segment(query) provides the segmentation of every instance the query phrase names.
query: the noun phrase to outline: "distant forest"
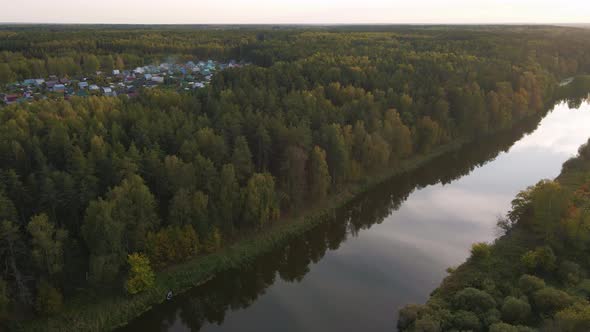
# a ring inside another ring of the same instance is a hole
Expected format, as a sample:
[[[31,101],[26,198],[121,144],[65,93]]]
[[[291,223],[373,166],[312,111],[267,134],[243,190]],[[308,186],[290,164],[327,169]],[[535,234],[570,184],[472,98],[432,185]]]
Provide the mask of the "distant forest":
[[[0,112],[0,320],[22,317],[24,311],[43,316],[55,314],[77,293],[115,289],[133,294],[149,288],[158,270],[219,249],[246,232],[255,232],[287,216],[300,215],[354,184],[399,167],[402,161],[429,154],[443,145],[510,128],[524,118],[542,112],[560,80],[590,70],[590,30],[553,27],[343,27],[320,28],[288,27],[180,27],[48,26],[0,26],[0,84],[50,75],[67,76],[146,65],[172,58],[183,60],[206,59],[246,61],[252,65],[217,72],[207,88],[188,93],[162,90],[144,90],[137,98],[89,97],[1,106]]]

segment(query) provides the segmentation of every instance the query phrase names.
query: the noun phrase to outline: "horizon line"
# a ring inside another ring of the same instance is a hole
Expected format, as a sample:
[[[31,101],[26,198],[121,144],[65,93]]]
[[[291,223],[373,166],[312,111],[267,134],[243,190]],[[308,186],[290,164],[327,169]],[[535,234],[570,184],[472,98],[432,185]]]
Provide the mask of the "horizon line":
[[[167,26],[189,25],[200,26],[221,26],[225,25],[236,26],[262,26],[269,25],[298,26],[344,26],[348,25],[363,26],[402,26],[406,25],[410,26],[421,25],[431,26],[444,25],[479,25],[483,26],[488,25],[572,25],[590,25],[590,22],[503,22],[407,22],[403,23],[387,22],[345,23],[347,22],[331,23],[271,23],[258,23],[254,22],[244,23],[126,23],[104,22],[0,22],[0,25],[144,25]]]

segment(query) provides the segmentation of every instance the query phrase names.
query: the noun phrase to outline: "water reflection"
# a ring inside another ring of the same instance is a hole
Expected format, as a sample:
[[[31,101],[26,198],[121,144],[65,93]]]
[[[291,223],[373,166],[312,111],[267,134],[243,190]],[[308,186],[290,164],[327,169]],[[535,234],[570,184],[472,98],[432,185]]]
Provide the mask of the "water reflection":
[[[590,135],[590,105],[578,97],[568,101],[570,105],[579,105],[580,111],[570,110],[567,103],[561,103],[540,122],[535,118],[508,132],[470,144],[459,151],[443,156],[426,166],[388,181],[337,212],[333,220],[320,225],[281,248],[259,259],[250,266],[221,274],[206,284],[152,310],[123,330],[130,331],[394,331],[397,309],[410,302],[423,302],[444,276],[446,267],[458,264],[466,258],[470,243],[494,239],[496,217],[507,212],[511,200],[518,191],[542,178],[552,178],[558,174],[561,166]]]

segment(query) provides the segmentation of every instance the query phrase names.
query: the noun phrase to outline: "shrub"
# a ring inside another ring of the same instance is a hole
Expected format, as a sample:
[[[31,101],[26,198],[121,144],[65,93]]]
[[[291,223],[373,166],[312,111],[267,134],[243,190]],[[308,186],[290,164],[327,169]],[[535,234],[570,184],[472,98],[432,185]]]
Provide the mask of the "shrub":
[[[484,326],[489,326],[493,324],[501,321],[501,312],[498,310],[494,308],[495,309],[488,310],[485,314],[482,319]]]
[[[538,290],[545,288],[545,284],[544,280],[539,278],[535,276],[525,274],[525,275],[521,276],[518,283],[519,284],[519,288],[526,294],[531,294]]]
[[[222,244],[222,237],[221,233],[217,227],[214,227],[205,240],[204,245],[205,250],[209,253],[211,253],[215,252],[221,248]]]
[[[578,284],[581,278],[582,272],[580,266],[576,263],[569,261],[565,261],[560,264],[560,266],[558,271],[558,275],[561,281],[565,284],[573,285]]]
[[[141,254],[136,253],[128,255],[128,262],[130,266],[130,271],[128,279],[126,283],[126,288],[129,294],[136,294],[151,288],[155,285],[155,275],[150,265],[149,259],[145,256]]]
[[[560,311],[555,315],[555,326],[557,330],[565,332],[590,331],[590,305],[587,303],[576,303],[576,304]]]
[[[590,279],[583,279],[576,287],[576,292],[581,296],[587,299],[588,298],[590,297]]]
[[[502,317],[504,321],[511,323],[525,323],[531,312],[531,308],[529,303],[524,300],[509,296],[505,299],[501,309],[502,313]]]
[[[478,243],[474,243],[471,248],[471,254],[472,258],[478,261],[484,260],[488,258],[489,258],[491,251],[491,247],[488,243],[482,242]]]
[[[490,326],[489,331],[490,332],[536,332],[536,330],[532,328],[525,326],[520,326],[522,325],[515,326],[510,324],[504,323],[497,323]]]
[[[572,304],[572,299],[570,295],[564,292],[551,287],[547,287],[537,291],[533,295],[534,303],[536,311],[542,314],[553,314],[558,311],[563,309]]]
[[[455,294],[453,301],[453,305],[458,309],[471,310],[477,312],[484,312],[490,309],[495,308],[496,303],[492,296],[485,292],[478,289],[469,287],[462,290]]]
[[[198,237],[194,229],[191,225],[180,226],[176,225],[162,229],[155,233],[149,233],[147,237],[147,251],[151,262],[158,268],[163,267],[172,263],[177,263],[185,261],[198,254],[199,246]]]
[[[470,330],[477,331],[481,329],[481,323],[478,317],[474,312],[464,310],[460,310],[455,312],[452,319],[453,327],[460,330]]]
[[[439,321],[433,317],[429,315],[425,315],[419,319],[415,322],[415,331],[432,332],[438,332],[442,331]]]
[[[8,291],[6,283],[4,280],[0,279],[0,323],[8,318],[8,312],[9,304]]]
[[[399,312],[399,316],[397,324],[399,330],[404,330],[408,328],[416,321],[421,310],[425,307],[422,305],[411,304],[403,307]]]
[[[540,270],[545,272],[549,272],[554,270],[556,266],[556,257],[551,247],[546,246],[536,248],[534,251],[528,251],[522,256],[521,260],[524,266],[528,269],[532,271],[536,270]]]
[[[501,323],[496,323],[490,326],[489,331],[490,332],[519,332],[518,328],[515,326],[505,323],[499,322]]]
[[[63,304],[63,297],[61,293],[55,288],[50,284],[43,279],[39,284],[37,298],[36,302],[35,307],[38,312],[43,315],[53,315],[61,311]]]

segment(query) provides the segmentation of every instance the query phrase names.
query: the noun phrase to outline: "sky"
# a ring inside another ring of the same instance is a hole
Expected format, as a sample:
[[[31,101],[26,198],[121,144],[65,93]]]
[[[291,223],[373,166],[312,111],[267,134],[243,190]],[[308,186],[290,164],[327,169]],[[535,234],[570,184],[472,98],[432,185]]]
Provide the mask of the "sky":
[[[335,24],[390,23],[394,24],[417,23],[435,24],[458,23],[590,23],[590,0],[406,0],[402,1],[394,0],[164,0],[26,0],[0,0],[0,22],[21,23],[118,23],[141,24],[292,24]]]

